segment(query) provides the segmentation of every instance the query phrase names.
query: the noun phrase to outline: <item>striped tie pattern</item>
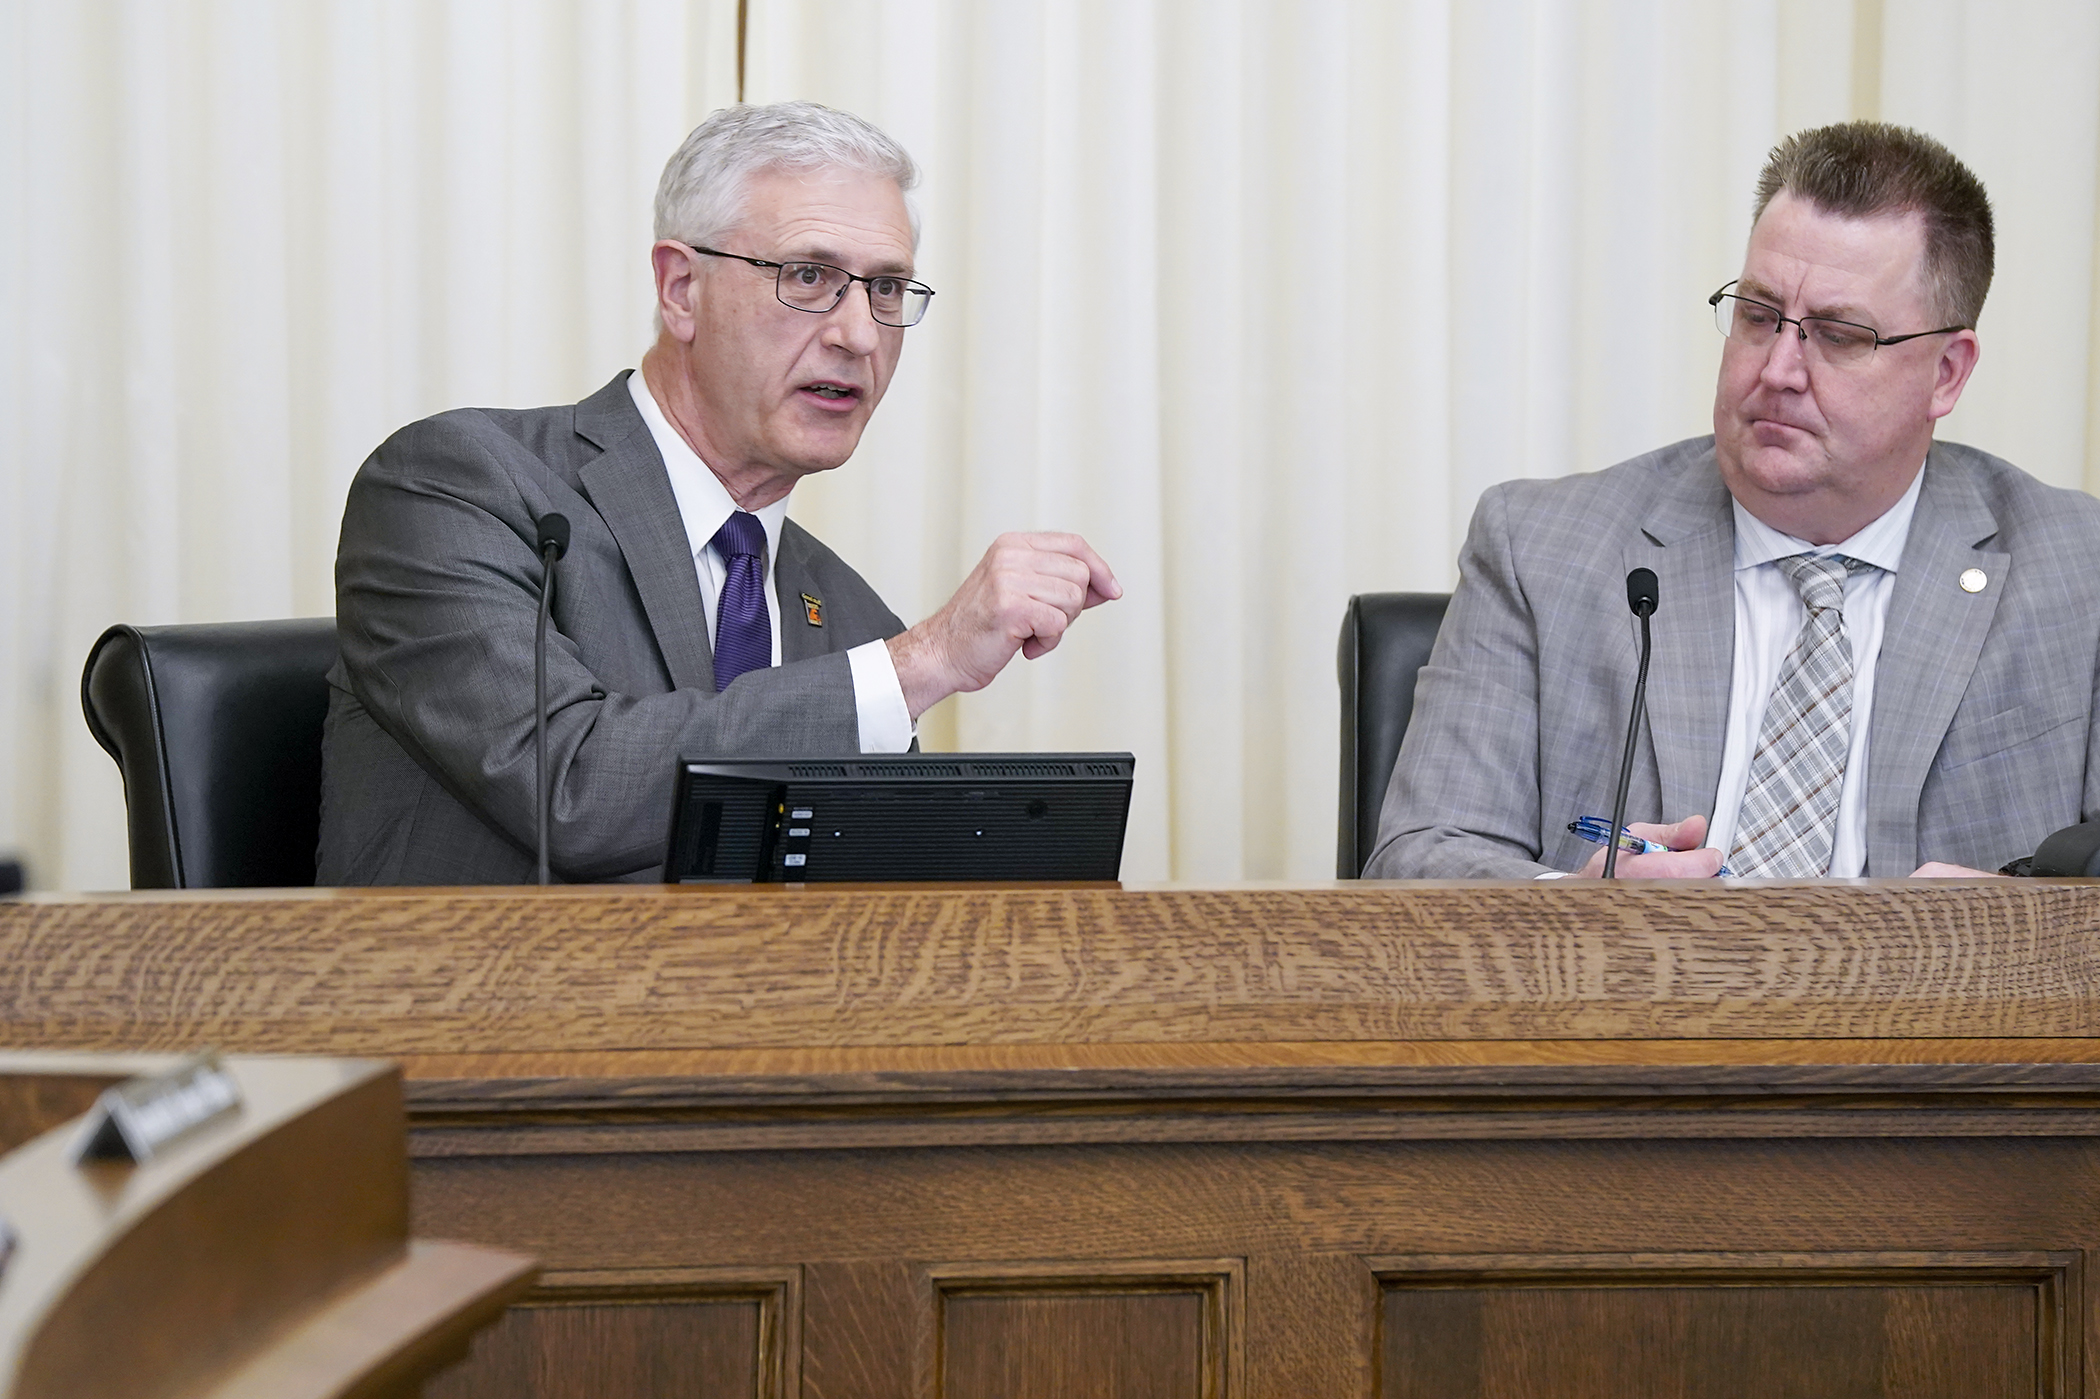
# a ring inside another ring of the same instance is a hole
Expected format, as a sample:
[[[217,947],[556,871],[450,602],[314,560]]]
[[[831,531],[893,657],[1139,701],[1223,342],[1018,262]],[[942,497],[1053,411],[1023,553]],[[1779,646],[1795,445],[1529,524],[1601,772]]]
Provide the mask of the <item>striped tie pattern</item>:
[[[1808,613],[1766,707],[1727,865],[1740,878],[1814,878],[1828,873],[1839,801],[1850,744],[1853,656],[1843,622],[1843,592],[1848,574],[1872,566],[1844,557],[1803,554],[1777,561],[1795,588]]]

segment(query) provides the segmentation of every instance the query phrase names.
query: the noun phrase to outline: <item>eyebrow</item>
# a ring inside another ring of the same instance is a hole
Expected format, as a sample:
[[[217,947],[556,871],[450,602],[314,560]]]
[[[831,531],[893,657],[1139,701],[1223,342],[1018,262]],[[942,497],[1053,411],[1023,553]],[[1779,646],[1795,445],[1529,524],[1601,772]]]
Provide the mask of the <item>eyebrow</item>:
[[[1810,318],[1831,319],[1864,326],[1868,326],[1863,309],[1849,304],[1836,304],[1809,308],[1805,315]],[[1776,306],[1783,306],[1783,298],[1775,291],[1752,279],[1745,278],[1738,281],[1737,288],[1739,293],[1752,299]]]
[[[779,260],[820,262],[848,270],[842,254],[824,247],[815,247],[801,251],[781,254]],[[879,264],[863,275],[911,278],[914,270],[910,263],[892,261]]]

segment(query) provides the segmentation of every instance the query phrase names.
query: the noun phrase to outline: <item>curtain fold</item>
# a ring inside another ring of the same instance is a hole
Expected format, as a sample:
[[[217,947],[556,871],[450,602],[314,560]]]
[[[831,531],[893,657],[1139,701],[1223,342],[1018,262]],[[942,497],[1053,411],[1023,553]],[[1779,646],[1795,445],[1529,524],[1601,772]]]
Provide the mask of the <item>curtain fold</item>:
[[[926,168],[921,276],[940,293],[856,459],[798,490],[793,511],[913,619],[937,607],[1000,530],[1075,529],[1115,564],[1127,597],[1084,617],[1058,651],[928,715],[929,747],[1133,749],[1140,757],[1127,878],[1320,878],[1333,868],[1337,628],[1352,591],[1448,588],[1473,502],[1494,481],[1591,469],[1707,429],[1719,343],[1700,303],[1739,266],[1755,169],[1786,130],[1859,115],[1913,123],[1945,139],[1987,182],[2000,213],[2000,249],[1978,374],[1942,435],[1998,452],[2054,484],[2100,486],[2100,11],[2077,0],[1493,0],[747,0],[746,95],[815,98],[862,113],[900,137]],[[362,457],[394,427],[445,406],[571,401],[637,360],[649,337],[648,206],[661,163],[689,126],[736,95],[736,0],[74,0],[0,0],[0,510],[15,527],[0,564],[0,847],[23,851],[42,887],[122,887],[126,878],[118,778],[79,719],[78,668],[104,625],[325,613],[342,492]]]

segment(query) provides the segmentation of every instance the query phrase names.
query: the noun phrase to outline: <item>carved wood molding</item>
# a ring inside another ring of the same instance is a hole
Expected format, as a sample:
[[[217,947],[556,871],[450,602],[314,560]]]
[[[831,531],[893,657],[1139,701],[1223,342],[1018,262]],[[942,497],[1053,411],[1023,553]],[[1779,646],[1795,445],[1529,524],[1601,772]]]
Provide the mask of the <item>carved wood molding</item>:
[[[2100,1136],[2100,1064],[1567,1065],[1211,1068],[1193,1062],[1179,1069],[979,1072],[627,1080],[573,1079],[419,1081],[409,1085],[413,1152],[420,1157],[577,1153],[840,1149],[938,1145],[1520,1139],[1636,1139],[1942,1136]]]

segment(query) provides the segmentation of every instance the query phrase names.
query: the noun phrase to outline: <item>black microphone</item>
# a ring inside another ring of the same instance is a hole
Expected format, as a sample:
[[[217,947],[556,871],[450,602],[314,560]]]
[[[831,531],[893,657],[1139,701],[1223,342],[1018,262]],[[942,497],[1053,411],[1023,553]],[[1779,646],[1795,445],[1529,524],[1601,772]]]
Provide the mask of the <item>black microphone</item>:
[[[556,564],[565,554],[571,538],[570,522],[560,513],[548,513],[537,521],[537,547],[543,566],[543,586],[537,615],[535,649],[535,746],[536,790],[535,813],[538,883],[543,887],[551,883],[547,828],[550,818],[546,727],[547,721],[547,627],[557,574]]]
[[[1657,610],[1659,585],[1656,573],[1646,568],[1636,568],[1626,576],[1627,599],[1631,611],[1640,618],[1641,644],[1639,667],[1616,797],[1611,816],[1611,839],[1606,848],[1603,878],[1616,878],[1616,860],[1619,848],[1619,832],[1623,829],[1637,734],[1645,708],[1645,692],[1651,660],[1650,616]]]

